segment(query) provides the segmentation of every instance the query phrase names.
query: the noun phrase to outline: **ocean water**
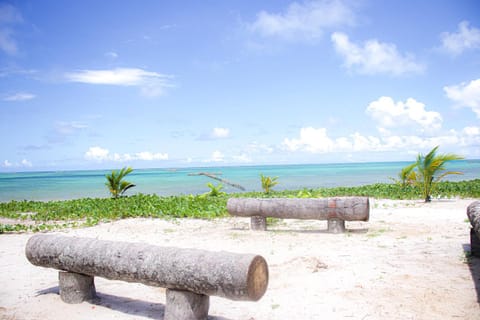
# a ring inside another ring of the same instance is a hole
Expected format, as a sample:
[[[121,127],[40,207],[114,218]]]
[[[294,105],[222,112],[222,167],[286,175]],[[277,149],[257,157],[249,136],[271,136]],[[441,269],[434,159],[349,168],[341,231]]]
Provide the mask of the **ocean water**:
[[[127,196],[139,193],[163,195],[200,194],[210,191],[206,184],[211,181],[216,186],[219,182],[203,175],[191,175],[202,172],[214,173],[220,178],[241,186],[248,191],[261,191],[260,174],[273,177],[278,177],[278,184],[273,190],[344,186],[355,186],[375,183],[392,182],[391,178],[396,178],[399,171],[411,162],[383,162],[377,163],[310,164],[306,165],[275,165],[197,168],[157,169],[136,169],[124,179],[135,184],[135,187],[127,191]],[[105,176],[110,170],[86,170],[78,171],[37,172],[0,173],[0,202],[5,202],[13,200],[38,200],[43,201],[72,199],[89,197],[94,198],[109,197]],[[465,160],[450,162],[446,168],[450,171],[462,171],[463,175],[448,175],[445,180],[455,181],[476,179],[480,178],[480,160]],[[224,187],[223,191],[230,193],[243,191],[223,183]]]

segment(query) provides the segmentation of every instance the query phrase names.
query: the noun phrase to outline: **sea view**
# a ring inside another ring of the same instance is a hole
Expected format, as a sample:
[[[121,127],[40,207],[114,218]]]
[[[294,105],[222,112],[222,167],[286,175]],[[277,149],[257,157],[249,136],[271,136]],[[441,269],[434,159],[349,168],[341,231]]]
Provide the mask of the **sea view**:
[[[163,196],[190,194],[199,194],[210,191],[206,184],[210,182],[215,185],[222,183],[197,173],[211,173],[224,180],[243,187],[247,191],[261,191],[260,174],[273,177],[278,177],[278,184],[273,190],[345,186],[354,186],[377,183],[391,183],[393,178],[397,178],[398,171],[411,162],[373,162],[371,163],[348,163],[326,164],[241,166],[183,168],[136,169],[125,178],[137,186],[127,191],[126,195],[132,195],[137,193],[156,194]],[[98,198],[109,197],[109,193],[105,185],[105,176],[110,170],[84,170],[76,171],[0,173],[0,202],[7,202],[13,200],[36,200],[41,201],[75,199],[80,198]],[[476,179],[480,178],[480,160],[451,161],[447,166],[448,171],[461,171],[463,175],[448,175],[445,180],[455,181]],[[230,193],[243,191],[222,182],[225,192]]]

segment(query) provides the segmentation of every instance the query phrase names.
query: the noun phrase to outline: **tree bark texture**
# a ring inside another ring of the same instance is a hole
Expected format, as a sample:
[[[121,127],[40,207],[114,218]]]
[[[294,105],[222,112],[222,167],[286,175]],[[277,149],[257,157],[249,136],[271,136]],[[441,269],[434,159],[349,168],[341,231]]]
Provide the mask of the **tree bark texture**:
[[[27,259],[34,265],[53,268],[60,270],[92,276],[98,276],[113,280],[121,280],[129,282],[137,282],[152,286],[157,286],[170,289],[190,291],[198,294],[219,296],[235,300],[246,300],[257,301],[262,297],[268,287],[268,267],[264,258],[258,255],[250,254],[240,254],[225,252],[215,252],[193,249],[182,249],[170,247],[162,247],[138,243],[108,241],[86,238],[77,238],[58,235],[35,235],[28,240],[25,251]]]
[[[467,215],[472,226],[470,234],[471,254],[475,256],[480,256],[480,201],[476,201],[472,203],[467,207]]]
[[[166,294],[166,300],[164,320],[176,320],[180,319],[185,320],[208,320],[209,300],[209,296],[193,293],[188,291],[184,291],[167,289]]]
[[[336,197],[334,198],[230,198],[227,203],[228,212],[232,215],[246,217],[256,216],[271,217],[287,219],[311,219],[324,220],[339,219],[345,221],[368,221],[369,217],[369,197]]]
[[[472,226],[472,227],[476,233],[476,234],[480,236],[480,201],[475,201],[470,204],[467,208],[467,215]]]
[[[61,299],[65,302],[71,304],[81,303],[81,302],[94,299],[96,296],[96,291],[94,283],[94,277],[78,273],[59,271],[59,291]]]

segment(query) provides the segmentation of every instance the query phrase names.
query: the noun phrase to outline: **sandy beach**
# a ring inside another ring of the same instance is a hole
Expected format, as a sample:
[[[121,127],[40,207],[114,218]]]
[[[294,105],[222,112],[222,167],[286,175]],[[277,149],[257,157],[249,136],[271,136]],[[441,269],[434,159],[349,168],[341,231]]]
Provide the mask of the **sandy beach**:
[[[59,233],[71,236],[93,237],[99,239],[141,242],[164,246],[260,254],[268,261],[270,276],[267,293],[257,302],[239,302],[211,296],[209,319],[235,320],[292,319],[480,319],[480,258],[468,258],[470,225],[467,221],[466,208],[474,199],[435,200],[429,204],[417,200],[403,201],[381,200],[371,199],[370,222],[346,222],[348,232],[344,234],[326,234],[326,221],[284,220],[274,224],[266,232],[250,231],[248,218],[230,218],[211,220],[180,219],[176,220],[142,219],[126,219],[89,228],[63,230]],[[58,292],[58,271],[34,266],[27,261],[24,252],[26,242],[32,234],[0,234],[0,319],[163,319],[165,296],[165,289],[131,283],[95,278],[98,297],[97,301],[71,305],[61,302]]]

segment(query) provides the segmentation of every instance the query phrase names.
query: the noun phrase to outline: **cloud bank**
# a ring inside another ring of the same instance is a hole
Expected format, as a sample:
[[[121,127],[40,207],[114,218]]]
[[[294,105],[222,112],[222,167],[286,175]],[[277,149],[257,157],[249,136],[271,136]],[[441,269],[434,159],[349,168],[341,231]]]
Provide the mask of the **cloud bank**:
[[[116,153],[112,153],[107,149],[95,146],[91,147],[85,152],[84,157],[87,160],[100,162],[109,161],[119,162],[138,161],[136,160],[143,161],[164,160],[168,160],[168,153],[154,153],[146,151],[136,153],[132,154],[126,153],[122,154]]]

